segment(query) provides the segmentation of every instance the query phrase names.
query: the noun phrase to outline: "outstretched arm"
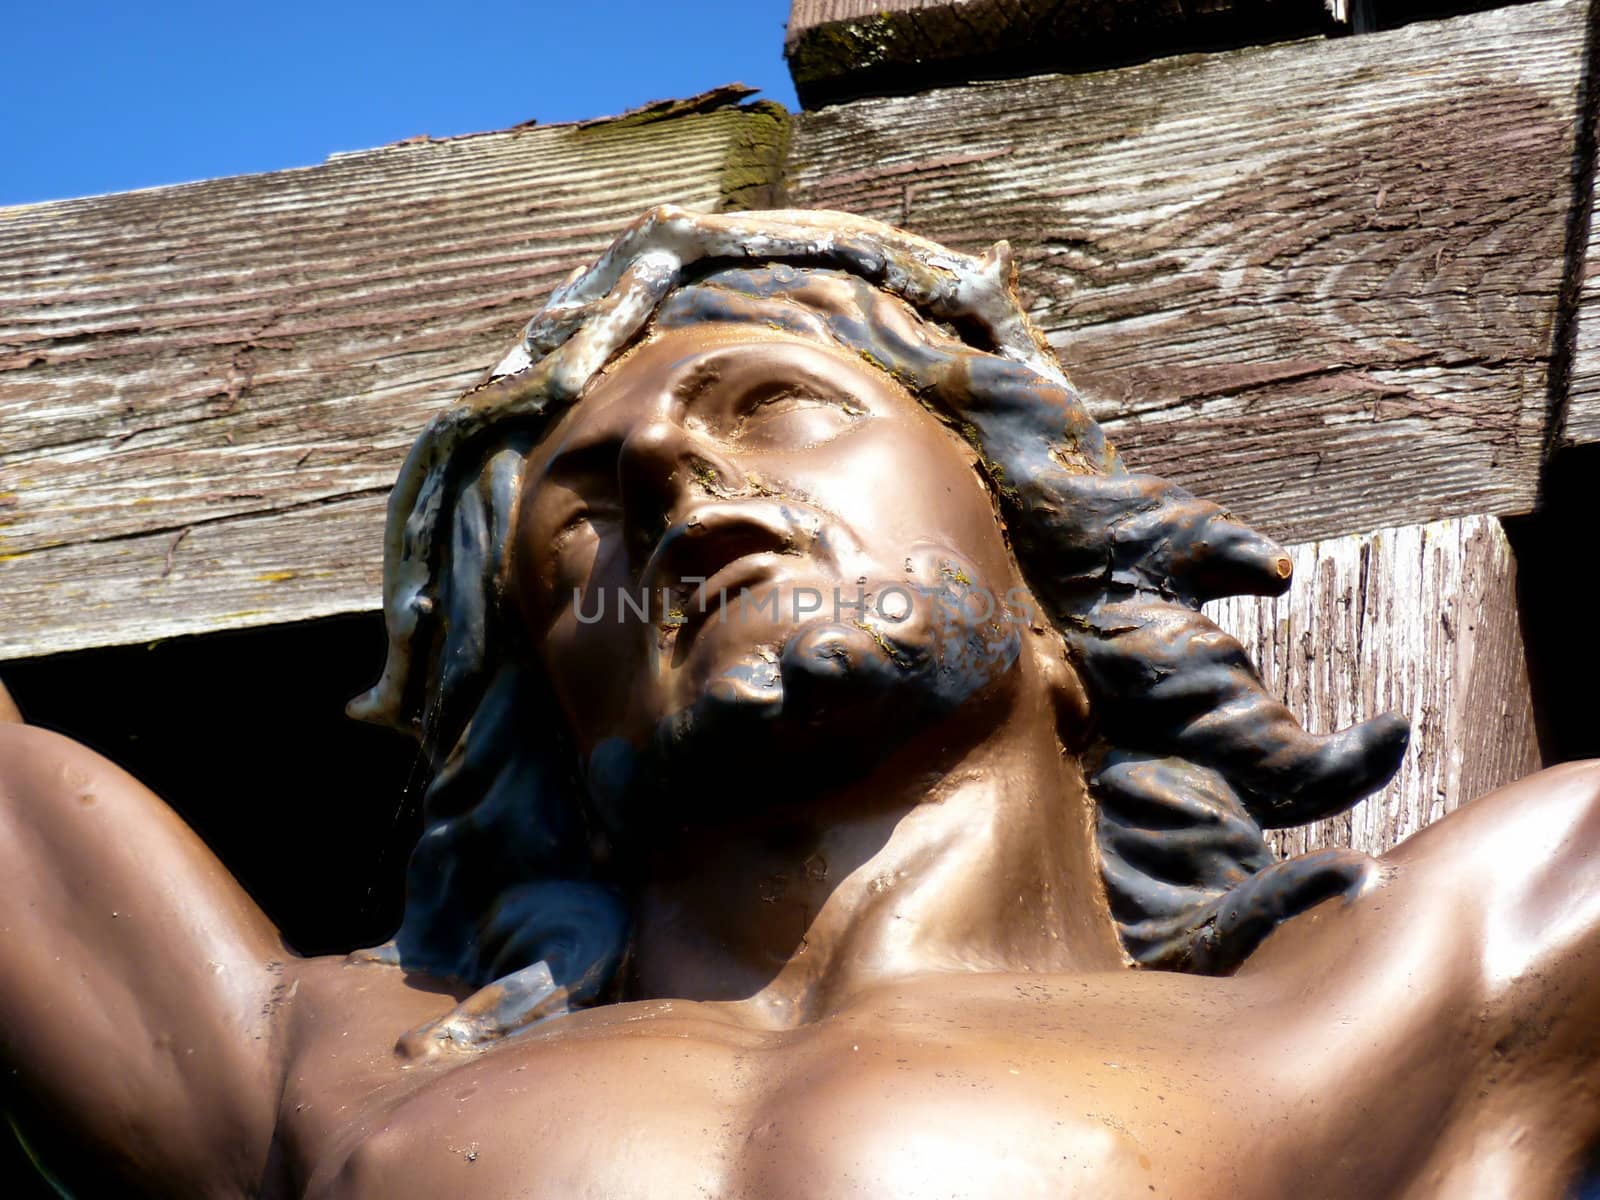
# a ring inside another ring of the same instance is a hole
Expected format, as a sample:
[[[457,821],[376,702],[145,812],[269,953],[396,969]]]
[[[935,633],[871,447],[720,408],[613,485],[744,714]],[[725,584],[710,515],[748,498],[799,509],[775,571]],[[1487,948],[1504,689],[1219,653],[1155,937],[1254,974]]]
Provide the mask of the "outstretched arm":
[[[0,719],[0,1068],[10,1090],[1,1099],[40,1113],[97,1150],[130,1186],[164,1196],[258,1196],[268,1185],[282,1071],[278,1008],[291,991],[283,973],[289,957],[272,925],[195,835],[153,794],[113,764],[65,737]],[[11,707],[0,690],[0,709]]]

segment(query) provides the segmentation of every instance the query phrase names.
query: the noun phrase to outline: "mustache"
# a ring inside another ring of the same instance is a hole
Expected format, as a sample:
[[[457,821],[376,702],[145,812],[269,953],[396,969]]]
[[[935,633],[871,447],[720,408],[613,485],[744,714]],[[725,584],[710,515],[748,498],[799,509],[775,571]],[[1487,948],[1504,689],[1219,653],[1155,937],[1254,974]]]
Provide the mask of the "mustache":
[[[650,606],[660,605],[668,611],[654,615],[676,629],[680,650],[690,642],[698,628],[719,611],[724,601],[773,580],[785,560],[804,560],[818,572],[836,576],[843,556],[855,551],[855,540],[836,521],[810,504],[785,498],[714,499],[695,505],[661,533],[638,575],[638,587]]]
[[[908,739],[968,703],[1010,671],[1020,655],[1021,641],[1016,622],[995,619],[983,606],[963,603],[967,595],[984,593],[971,567],[939,548],[920,548],[906,558],[907,575],[876,584],[908,597],[908,608],[898,621],[870,611],[851,621],[819,620],[804,624],[777,646],[751,646],[710,678],[690,704],[661,720],[649,745],[621,756],[612,748],[604,808],[634,835],[662,821],[713,820],[731,805],[747,808],[753,794],[766,803],[792,803],[865,774]],[[725,781],[745,777],[752,787],[728,788]],[[628,769],[619,775],[614,765],[625,758]]]
[[[821,566],[837,566],[842,531],[816,507],[787,499],[713,500],[695,506],[661,534],[640,572],[639,585],[647,590],[682,590],[688,580],[704,584],[744,558],[764,554],[803,555],[821,559]]]

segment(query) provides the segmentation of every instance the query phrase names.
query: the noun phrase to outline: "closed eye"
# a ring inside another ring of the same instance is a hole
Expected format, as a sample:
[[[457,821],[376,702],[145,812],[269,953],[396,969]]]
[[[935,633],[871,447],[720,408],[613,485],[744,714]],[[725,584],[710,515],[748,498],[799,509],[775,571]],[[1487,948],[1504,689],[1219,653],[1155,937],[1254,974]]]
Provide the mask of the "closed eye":
[[[541,522],[542,529],[550,529],[547,544],[557,551],[586,531],[599,529],[620,520],[620,505],[616,497],[617,469],[620,441],[611,436],[561,451],[547,466],[539,492],[539,505],[550,509],[549,524]]]
[[[801,449],[830,441],[866,415],[866,411],[843,397],[837,397],[791,387],[762,397],[748,411],[735,430],[735,440],[749,447],[772,450]]]
[[[587,532],[600,533],[604,529],[621,521],[621,513],[617,506],[609,504],[586,504],[575,511],[560,524],[549,541],[553,549],[560,550],[580,535]]]

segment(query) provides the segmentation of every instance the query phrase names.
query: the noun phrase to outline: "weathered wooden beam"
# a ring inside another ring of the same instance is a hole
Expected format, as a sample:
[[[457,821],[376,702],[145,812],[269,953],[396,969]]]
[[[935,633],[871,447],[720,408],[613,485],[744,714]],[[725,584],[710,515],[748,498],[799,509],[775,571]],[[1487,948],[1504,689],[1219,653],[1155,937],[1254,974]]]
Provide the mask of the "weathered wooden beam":
[[[1515,564],[1504,532],[1495,518],[1475,516],[1293,546],[1296,573],[1290,592],[1278,599],[1236,598],[1209,606],[1212,618],[1244,643],[1260,665],[1270,688],[1314,731],[1325,732],[1392,710],[1410,718],[1413,740],[1400,770],[1389,786],[1343,815],[1300,829],[1270,835],[1284,854],[1340,845],[1378,854],[1463,803],[1536,770],[1540,763],[1525,654],[1518,617]]]
[[[1563,429],[1563,440],[1572,444],[1588,444],[1600,442],[1600,290],[1595,279],[1586,280],[1577,329],[1569,396],[1569,404]],[[1590,269],[1600,274],[1599,267]]]
[[[1010,237],[1034,314],[1128,459],[1219,499],[1280,539],[1295,541],[1472,513],[1523,513],[1534,503],[1546,425],[1547,381],[1561,283],[1584,50],[1585,3],[1553,0],[1373,35],[1174,59],[1113,72],[978,85],[905,99],[862,101],[798,118],[791,164],[791,203],[868,212],[965,249]]]
[[[1595,222],[1596,198],[1591,190],[1588,238],[1578,289],[1573,348],[1561,440],[1569,444],[1590,444],[1600,442],[1600,223]],[[1600,189],[1600,174],[1591,163],[1592,189]],[[1596,111],[1587,114],[1593,136]]]
[[[411,439],[434,411],[476,380],[559,280],[650,204],[668,201],[703,210],[768,204],[780,169],[786,117],[775,105],[702,111],[686,104],[578,126],[537,127],[338,156],[319,167],[0,211],[0,590],[0,659],[375,608],[384,498]]]
[[[1191,50],[1269,42],[1339,28],[1344,16],[1335,17],[1323,0],[883,0],[793,0],[784,50],[799,98],[807,108],[872,95],[906,94],[969,79],[1111,66]]]
[[[1591,71],[1582,121],[1585,137],[1578,164],[1579,186],[1586,187],[1588,204],[1575,231],[1584,242],[1580,260],[1569,265],[1569,285],[1576,284],[1570,363],[1564,392],[1557,401],[1565,407],[1555,446],[1600,443],[1600,223],[1596,223],[1600,185],[1600,168],[1595,161],[1600,138],[1600,81],[1593,76],[1600,61],[1596,40],[1600,38],[1600,4],[1593,4],[1590,11]]]

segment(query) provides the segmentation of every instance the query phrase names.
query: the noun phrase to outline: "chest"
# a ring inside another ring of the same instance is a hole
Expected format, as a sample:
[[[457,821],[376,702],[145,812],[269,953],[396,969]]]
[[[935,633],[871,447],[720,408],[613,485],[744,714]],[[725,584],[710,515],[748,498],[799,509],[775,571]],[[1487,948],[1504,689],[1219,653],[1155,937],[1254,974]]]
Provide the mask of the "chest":
[[[785,1200],[951,1196],[1005,1198],[1126,1195],[1247,1196],[1261,1163],[1236,1145],[1249,1123],[1210,1088],[1198,1096],[1170,1071],[1132,1057],[1090,1059],[1006,1041],[937,1035],[864,1038],[845,1033],[839,1037],[808,1037],[768,1046],[735,1046],[689,1037],[630,1037],[554,1047],[509,1047],[436,1077],[357,1121],[314,1169],[306,1196],[326,1200],[607,1196],[637,1200],[694,1198]],[[1197,1190],[1197,1166],[1208,1188]]]
[[[1193,1032],[1194,1022],[1156,1021],[1124,1004],[1107,1008],[1104,1021],[1053,1010],[1050,1018],[956,1011],[937,1021],[899,1009],[776,1035],[731,1033],[715,1024],[665,1021],[607,1026],[580,1037],[514,1040],[375,1102],[311,1166],[307,1200],[606,1196],[626,1200],[807,1200],[1074,1197],[1277,1198],[1414,1196],[1418,1145],[1444,1135],[1441,1117],[1400,1088],[1384,1087],[1333,1097],[1306,1092],[1306,1047],[1293,1064],[1258,1034],[1233,1036],[1220,1026],[1204,1038],[1175,1040],[1165,1029]]]

